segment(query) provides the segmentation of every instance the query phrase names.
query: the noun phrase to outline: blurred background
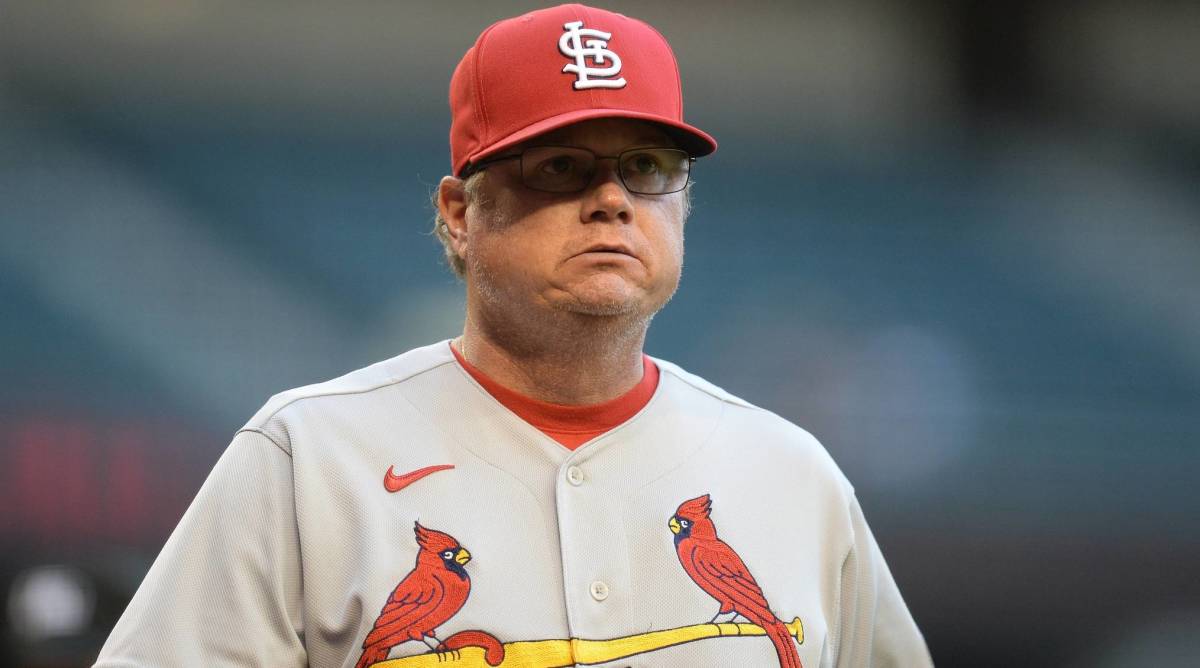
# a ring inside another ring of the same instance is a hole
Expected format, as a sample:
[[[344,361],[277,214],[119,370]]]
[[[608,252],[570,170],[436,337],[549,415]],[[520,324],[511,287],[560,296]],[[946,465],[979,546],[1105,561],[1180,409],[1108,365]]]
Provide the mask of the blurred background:
[[[606,6],[646,19],[666,34],[681,61],[689,120],[718,137],[720,152],[699,163],[683,288],[652,329],[647,348],[816,433],[850,477],[939,666],[1200,666],[1200,30],[1200,4],[1189,2],[855,2],[610,2]],[[442,264],[427,196],[448,167],[448,80],[458,59],[486,24],[541,5],[509,2],[9,0],[0,5],[0,506],[0,666],[88,666],[163,542],[236,429],[276,391],[329,378],[460,331],[463,290]]]

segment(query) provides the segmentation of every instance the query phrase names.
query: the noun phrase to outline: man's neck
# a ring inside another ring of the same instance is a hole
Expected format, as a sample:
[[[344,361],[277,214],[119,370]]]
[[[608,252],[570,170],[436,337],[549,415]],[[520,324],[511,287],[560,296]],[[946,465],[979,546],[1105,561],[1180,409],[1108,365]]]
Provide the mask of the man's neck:
[[[566,405],[586,405],[602,403],[620,396],[638,384],[643,374],[642,350],[646,329],[645,323],[633,324],[599,320],[591,323],[582,318],[572,320],[566,328],[534,335],[529,332],[482,326],[469,316],[462,336],[453,342],[459,353],[473,366],[504,387],[537,400]]]

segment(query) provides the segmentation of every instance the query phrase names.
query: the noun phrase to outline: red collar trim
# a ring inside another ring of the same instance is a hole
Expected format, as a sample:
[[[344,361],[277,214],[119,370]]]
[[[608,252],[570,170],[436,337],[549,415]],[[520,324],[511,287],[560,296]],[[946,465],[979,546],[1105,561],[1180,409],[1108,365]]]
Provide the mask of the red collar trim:
[[[659,369],[649,357],[643,354],[643,375],[639,383],[623,395],[603,403],[583,406],[556,404],[531,398],[504,387],[465,360],[454,346],[449,345],[458,363],[495,399],[525,421],[571,449],[623,423],[640,411],[649,401],[656,390],[659,379]]]

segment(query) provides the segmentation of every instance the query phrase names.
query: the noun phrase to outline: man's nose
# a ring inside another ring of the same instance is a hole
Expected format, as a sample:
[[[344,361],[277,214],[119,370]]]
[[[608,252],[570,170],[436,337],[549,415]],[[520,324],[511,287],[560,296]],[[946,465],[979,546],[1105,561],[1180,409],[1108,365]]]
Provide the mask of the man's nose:
[[[587,188],[582,204],[581,217],[582,222],[631,222],[633,214],[633,206],[632,199],[621,178],[615,161],[611,159],[602,159],[597,162],[596,172]]]

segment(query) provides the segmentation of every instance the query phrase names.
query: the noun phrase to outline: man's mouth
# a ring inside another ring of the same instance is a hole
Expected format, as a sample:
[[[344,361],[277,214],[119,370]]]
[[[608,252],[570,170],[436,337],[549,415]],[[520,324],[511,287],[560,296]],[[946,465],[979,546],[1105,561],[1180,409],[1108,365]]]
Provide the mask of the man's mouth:
[[[581,254],[586,253],[612,253],[636,257],[632,251],[628,247],[621,244],[596,244],[585,249]]]

